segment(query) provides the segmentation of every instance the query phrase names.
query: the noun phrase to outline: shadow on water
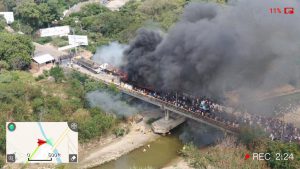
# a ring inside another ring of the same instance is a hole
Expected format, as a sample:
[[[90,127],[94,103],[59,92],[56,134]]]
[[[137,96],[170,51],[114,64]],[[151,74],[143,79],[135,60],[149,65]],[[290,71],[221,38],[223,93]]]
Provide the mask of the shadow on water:
[[[148,149],[147,145],[137,149],[125,155],[114,161],[109,162],[102,165],[94,168],[95,169],[130,169],[135,167],[138,168],[153,167],[151,168],[157,169],[161,168],[170,162],[177,157],[178,157],[178,153],[185,143],[192,143],[196,145],[200,148],[205,147],[214,143],[220,138],[224,137],[223,133],[219,130],[213,128],[204,124],[199,123],[191,120],[189,120],[183,124],[175,129],[171,131],[172,135],[163,136],[155,141],[149,143],[150,147]],[[146,149],[146,152],[143,152],[143,149]]]
[[[192,143],[198,147],[200,148],[208,146],[213,144],[224,137],[224,133],[220,130],[207,125],[202,123],[197,122],[193,120],[188,120],[188,121],[178,128],[176,129],[176,133],[175,133],[178,137],[178,138],[183,144]]]

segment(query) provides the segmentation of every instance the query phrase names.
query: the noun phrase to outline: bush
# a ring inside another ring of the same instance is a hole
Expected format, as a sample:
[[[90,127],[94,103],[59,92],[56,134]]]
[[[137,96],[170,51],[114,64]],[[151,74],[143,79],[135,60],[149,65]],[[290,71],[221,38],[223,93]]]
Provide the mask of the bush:
[[[97,108],[91,108],[93,109],[89,109],[89,110],[91,117],[86,120],[87,121],[81,121],[83,120],[78,121],[79,125],[80,125],[79,130],[79,138],[81,142],[83,142],[95,137],[100,136],[109,130],[115,124],[116,120],[112,115],[104,113],[101,109]]]
[[[39,37],[41,38],[37,38],[35,41],[40,44],[44,44],[48,43],[52,41],[52,38],[50,37]]]
[[[105,87],[105,84],[99,81],[100,82],[92,80],[87,80],[84,85],[85,91],[88,92],[97,90],[102,89],[106,88]]]
[[[53,45],[58,47],[62,47],[68,45],[68,41],[62,38],[56,37],[54,38],[53,39],[51,43]]]
[[[4,17],[2,16],[4,15],[0,15],[0,31],[4,30],[7,25],[6,26],[6,21]]]
[[[115,94],[119,93],[119,90],[115,84],[111,84],[108,86],[108,90],[114,93]]]
[[[271,155],[271,159],[269,160],[267,160],[268,166],[272,168],[273,169],[299,169],[300,167],[300,146],[295,143],[284,143],[280,141],[269,141],[267,145],[267,149],[266,153],[270,153]],[[288,157],[293,157],[293,159],[289,158]],[[286,156],[286,159],[283,158],[285,158]]]
[[[261,128],[257,127],[252,127],[244,126],[246,127],[241,127],[240,130],[238,137],[239,141],[245,145],[250,149],[254,149],[257,146],[259,146],[261,141],[267,138],[267,136],[266,134]]]
[[[47,70],[43,70],[43,74],[46,78],[47,77],[50,75],[50,72]]]
[[[117,136],[115,137],[120,137],[125,135],[127,133],[125,129],[123,128],[117,128],[115,129],[114,129],[113,133]]]
[[[55,80],[55,82],[59,83],[60,81],[61,83],[64,78],[64,73],[62,68],[58,66],[54,67],[50,69],[50,74]]]
[[[40,75],[34,79],[37,81],[39,81],[46,78],[45,77],[42,73],[41,75]]]
[[[25,34],[30,35],[33,33],[33,28],[31,26],[24,23],[20,22],[20,20],[18,20],[14,21],[11,25],[11,26],[15,31],[19,32],[19,31]]]
[[[0,61],[0,70],[1,70],[3,69],[8,70],[10,66],[9,65],[8,63],[4,61]]]
[[[71,74],[71,78],[75,79],[79,81],[81,82],[79,83],[83,83],[81,84],[86,83],[84,82],[90,78],[86,75],[77,71],[73,71]]]

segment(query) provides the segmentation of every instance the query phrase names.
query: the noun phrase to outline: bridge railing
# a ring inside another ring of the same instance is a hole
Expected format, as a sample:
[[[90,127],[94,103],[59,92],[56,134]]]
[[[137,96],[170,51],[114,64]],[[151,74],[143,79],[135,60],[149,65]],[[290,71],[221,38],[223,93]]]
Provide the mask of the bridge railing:
[[[236,133],[238,132],[238,128],[233,127],[224,123],[208,117],[202,115],[196,112],[191,111],[183,108],[178,107],[171,103],[158,99],[152,96],[146,95],[148,94],[143,94],[137,91],[124,88],[120,86],[118,86],[119,90],[122,90],[137,96],[144,98],[145,100],[149,100],[153,102],[156,102],[162,105],[162,106],[169,107],[185,114],[187,114],[195,118],[201,119],[207,122],[215,125],[225,129]]]

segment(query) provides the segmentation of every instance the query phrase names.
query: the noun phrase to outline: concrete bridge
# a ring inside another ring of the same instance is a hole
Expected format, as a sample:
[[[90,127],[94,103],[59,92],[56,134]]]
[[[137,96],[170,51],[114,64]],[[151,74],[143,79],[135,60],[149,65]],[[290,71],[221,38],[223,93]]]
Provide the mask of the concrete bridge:
[[[150,103],[159,107],[163,110],[165,111],[165,116],[164,120],[167,121],[169,120],[170,112],[172,112],[180,115],[184,117],[189,118],[194,120],[208,125],[217,128],[226,132],[234,134],[238,133],[238,129],[227,125],[219,121],[209,118],[198,113],[193,112],[176,106],[172,104],[137,91],[128,88],[123,84],[122,86],[122,84],[118,78],[118,77],[113,76],[105,73],[95,74],[87,70],[86,69],[76,65],[72,68],[85,74],[96,80],[99,80],[103,82],[108,85],[114,84],[121,92],[128,95],[144,101]],[[184,122],[184,119],[182,122],[182,118],[178,118],[176,119],[172,119],[176,121],[170,121],[170,125],[166,127],[170,129],[171,129]],[[174,124],[178,125],[174,126]]]
[[[203,116],[202,116],[198,113],[193,112],[176,106],[172,104],[153,97],[136,91],[134,90],[130,90],[122,87],[118,85],[118,89],[122,92],[126,94],[144,101],[160,107],[161,109],[165,111],[165,116],[164,120],[169,120],[170,112],[173,112],[180,115],[208,125],[217,128],[226,132],[233,133],[233,134],[238,132],[238,130],[219,121],[214,120],[210,118]]]

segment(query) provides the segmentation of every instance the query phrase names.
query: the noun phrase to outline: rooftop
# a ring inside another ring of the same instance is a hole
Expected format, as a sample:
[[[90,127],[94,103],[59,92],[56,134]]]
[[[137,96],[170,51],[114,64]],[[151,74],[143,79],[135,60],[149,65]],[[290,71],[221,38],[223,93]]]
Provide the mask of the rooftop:
[[[42,54],[44,55],[40,55],[32,58],[33,60],[39,64],[41,64],[55,60],[54,57],[49,54]]]

